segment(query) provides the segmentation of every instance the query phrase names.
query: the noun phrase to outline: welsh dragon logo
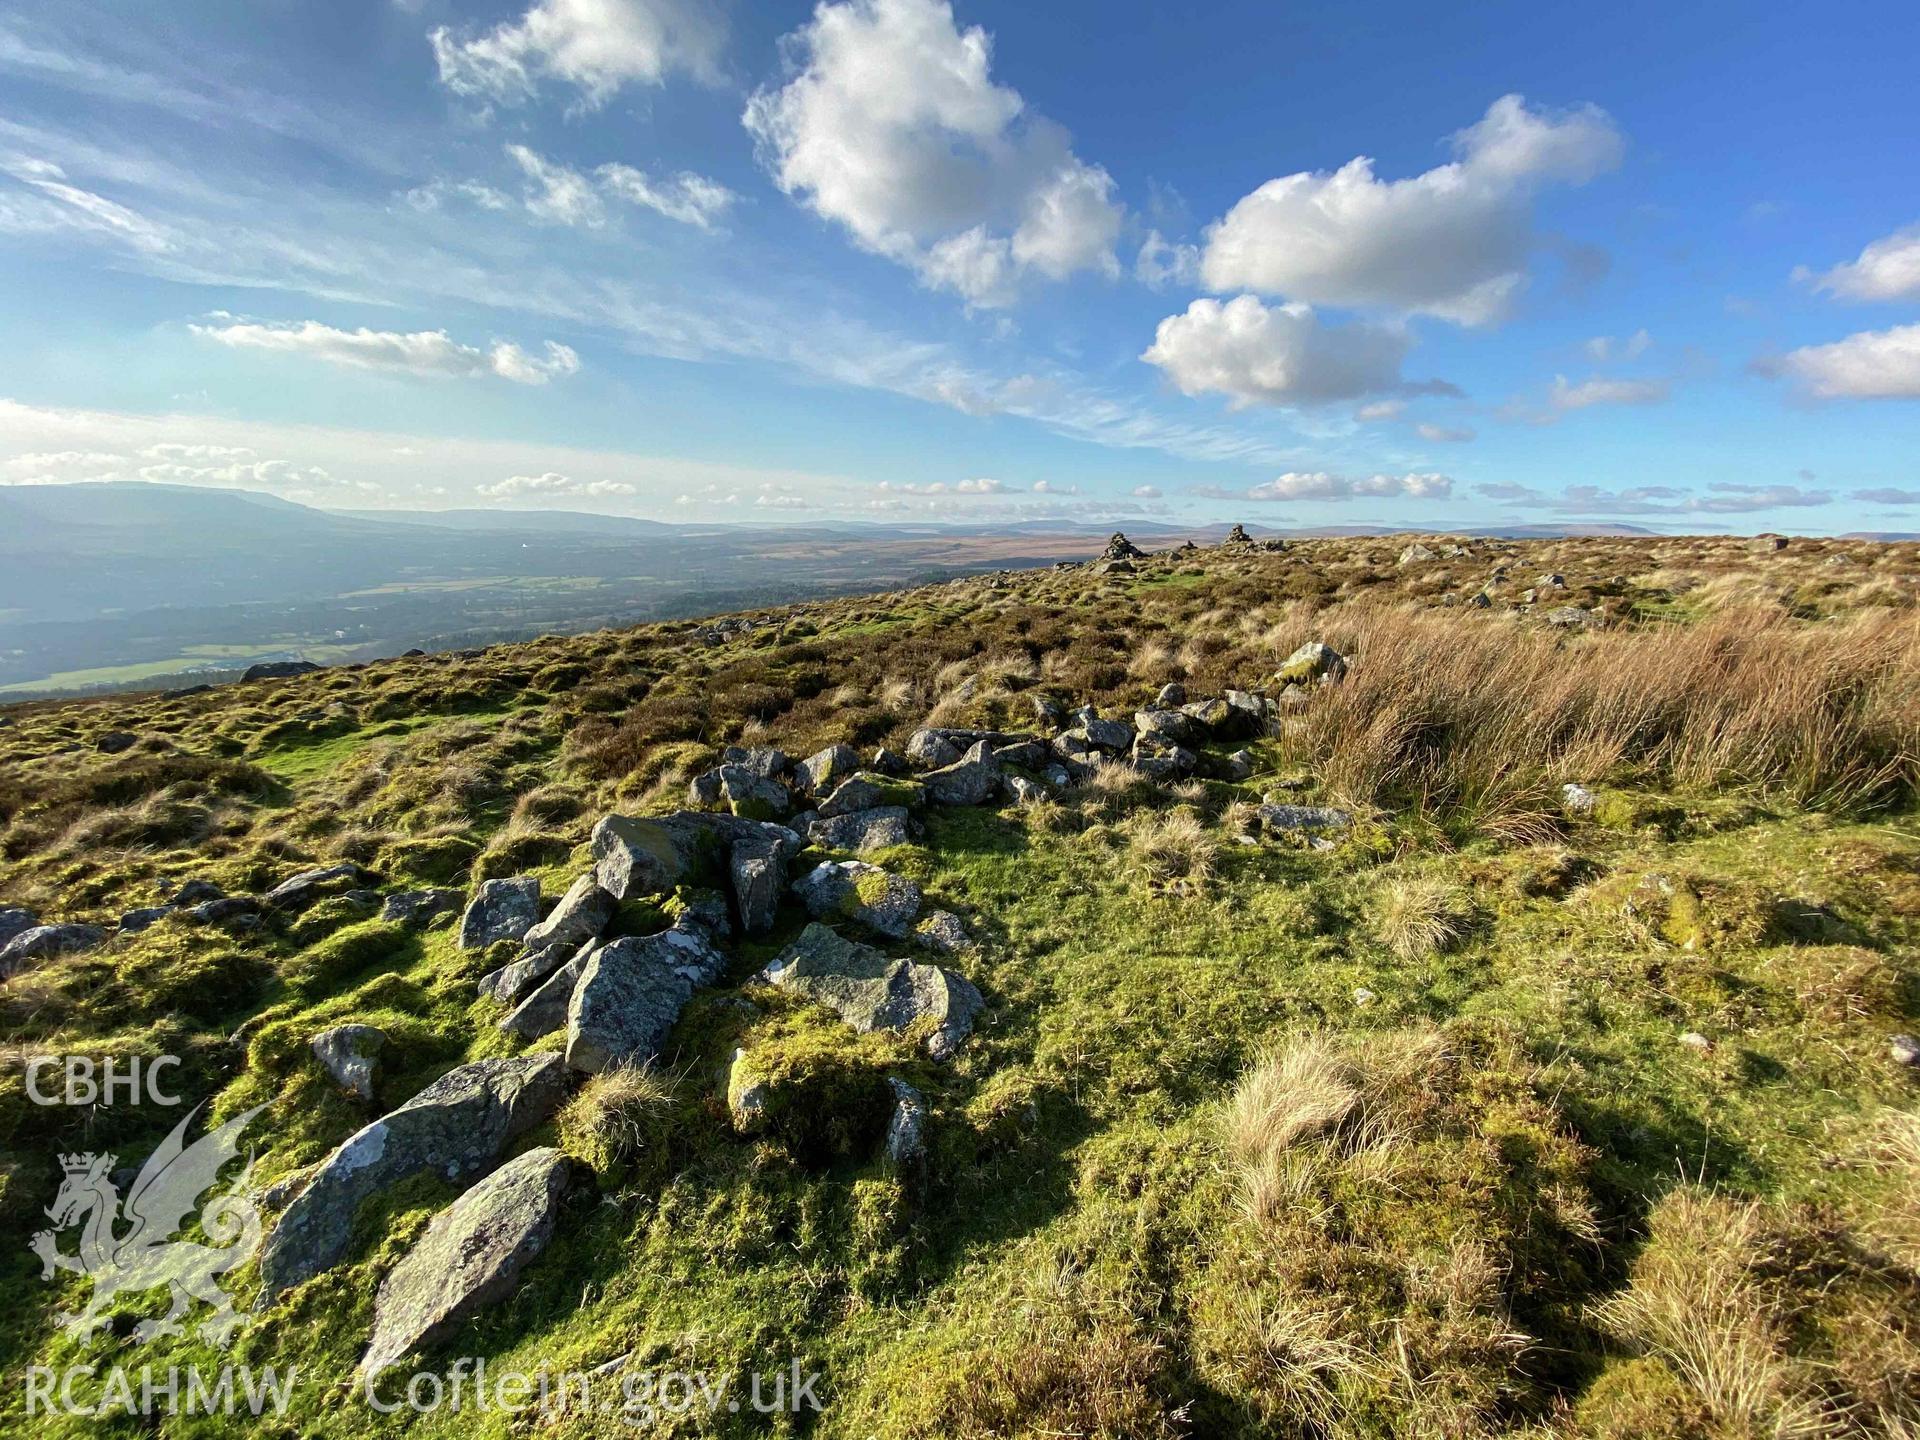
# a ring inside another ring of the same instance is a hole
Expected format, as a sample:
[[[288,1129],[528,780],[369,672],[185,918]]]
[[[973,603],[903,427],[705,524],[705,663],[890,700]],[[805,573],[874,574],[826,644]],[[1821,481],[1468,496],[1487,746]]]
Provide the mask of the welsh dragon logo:
[[[252,1162],[230,1190],[209,1199],[197,1218],[210,1245],[175,1239],[205,1192],[217,1183],[220,1170],[237,1155],[240,1134],[264,1106],[247,1111],[185,1147],[184,1134],[200,1107],[189,1113],[144,1163],[123,1202],[111,1178],[118,1156],[91,1152],[60,1156],[65,1179],[47,1213],[55,1228],[35,1233],[29,1246],[42,1260],[44,1280],[61,1270],[82,1273],[94,1282],[86,1309],[58,1317],[63,1327],[84,1343],[108,1320],[106,1310],[117,1296],[168,1287],[172,1304],[166,1315],[141,1322],[134,1334],[143,1341],[184,1333],[181,1319],[197,1300],[215,1311],[195,1328],[203,1340],[225,1347],[243,1318],[215,1279],[247,1261],[258,1247],[263,1232],[257,1208],[243,1193]],[[77,1254],[66,1254],[57,1247],[56,1234],[78,1225],[81,1231]]]

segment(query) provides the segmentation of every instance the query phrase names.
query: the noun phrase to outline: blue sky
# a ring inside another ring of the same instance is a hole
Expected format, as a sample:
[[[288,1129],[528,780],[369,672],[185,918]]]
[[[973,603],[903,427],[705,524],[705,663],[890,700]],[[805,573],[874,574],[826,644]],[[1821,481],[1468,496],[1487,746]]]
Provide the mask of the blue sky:
[[[255,488],[330,507],[557,506],[678,520],[1113,519],[1434,525],[1615,520],[1686,530],[1920,529],[1920,13],[1910,4],[1714,7],[1517,5],[1027,5],[898,0],[716,6],[693,0],[370,0],[53,4],[24,0],[0,25],[0,481],[146,479]]]

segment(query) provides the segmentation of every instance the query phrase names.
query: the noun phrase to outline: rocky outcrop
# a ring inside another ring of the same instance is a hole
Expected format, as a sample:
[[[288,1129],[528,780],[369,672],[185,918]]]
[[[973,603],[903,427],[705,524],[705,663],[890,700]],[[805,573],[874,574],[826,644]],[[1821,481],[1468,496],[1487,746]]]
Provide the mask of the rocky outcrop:
[[[924,802],[927,789],[920,783],[895,779],[869,772],[861,772],[848,777],[837,785],[818,807],[817,814],[821,819],[830,819],[862,811],[883,808],[911,808]]]
[[[725,958],[712,944],[703,926],[681,923],[657,935],[616,940],[592,953],[573,991],[567,1015],[566,1064],[576,1072],[595,1073],[648,1062],[658,1057],[676,1020],[697,986],[711,984],[725,968]]]
[[[954,955],[973,947],[973,942],[959,917],[948,911],[941,910],[929,913],[915,928],[912,936],[923,946],[946,955]]]
[[[1121,532],[1114,532],[1099,558],[1105,561],[1115,561],[1141,559],[1146,558],[1146,552],[1136,546]]]
[[[501,940],[522,940],[539,919],[540,883],[537,877],[519,876],[485,881],[462,917],[458,942],[459,948],[465,951],[481,950]]]
[[[361,1375],[373,1377],[411,1352],[436,1344],[481,1310],[508,1297],[517,1286],[520,1274],[548,1245],[572,1172],[571,1163],[559,1150],[545,1146],[525,1153],[501,1166],[432,1220],[423,1236],[385,1277],[376,1296],[370,1343],[359,1367]]]
[[[377,1057],[387,1042],[387,1035],[377,1027],[361,1024],[346,1024],[325,1029],[311,1039],[311,1048],[330,1077],[351,1097],[369,1102],[374,1097],[374,1074]]]
[[[410,1176],[430,1171],[457,1182],[470,1180],[490,1167],[510,1140],[551,1116],[566,1091],[565,1067],[560,1055],[547,1054],[477,1061],[448,1072],[390,1114],[362,1128],[322,1160],[307,1188],[289,1205],[261,1248],[261,1275],[266,1294],[276,1295],[313,1277],[345,1259],[354,1218],[362,1202]]]
[[[827,861],[800,879],[794,886],[795,892],[814,918],[854,921],[891,938],[905,938],[917,917],[923,894],[916,883],[859,860]]]
[[[1268,830],[1274,832],[1308,831],[1347,828],[1353,823],[1350,812],[1332,807],[1294,804],[1268,804],[1259,805],[1256,812],[1259,823]]]
[[[975,987],[956,971],[901,959],[891,959],[876,949],[844,939],[829,927],[814,923],[767,968],[767,979],[776,986],[827,1004],[857,1031],[903,1030],[925,1021],[933,1027],[926,1048],[934,1059],[948,1059],[966,1038],[984,1001]]]

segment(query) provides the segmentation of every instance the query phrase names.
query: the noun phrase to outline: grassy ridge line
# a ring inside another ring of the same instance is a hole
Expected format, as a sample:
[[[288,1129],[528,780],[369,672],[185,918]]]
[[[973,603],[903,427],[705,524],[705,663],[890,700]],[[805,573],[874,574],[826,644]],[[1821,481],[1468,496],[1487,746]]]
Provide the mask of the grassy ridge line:
[[[325,674],[236,694],[25,710],[7,731],[0,896],[60,914],[113,915],[169,875],[210,875],[239,890],[345,855],[405,883],[535,870],[557,892],[600,810],[665,805],[724,742],[897,742],[917,723],[1026,723],[1033,693],[1130,708],[1176,677],[1198,693],[1261,680],[1300,638],[1348,649],[1356,668],[1257,750],[1255,782],[1159,790],[1118,771],[1031,813],[941,815],[921,844],[886,857],[989,941],[966,965],[991,1002],[980,1033],[951,1070],[921,1077],[935,1110],[933,1182],[918,1199],[856,1154],[820,1162],[732,1139],[715,1116],[713,1074],[742,1043],[846,1082],[909,1056],[852,1050],[813,1011],[742,1009],[723,991],[688,1014],[660,1090],[600,1098],[556,1132],[600,1172],[603,1203],[573,1215],[518,1297],[460,1343],[497,1364],[731,1364],[796,1351],[833,1377],[821,1434],[1344,1434],[1896,1433],[1911,1387],[1913,1169],[1882,1111],[1911,1108],[1910,1083],[1884,1060],[1888,1034],[1911,1026],[1920,847],[1913,832],[1911,556],[1891,547],[1560,544],[1399,568],[1391,545],[1333,542],[1274,557],[1218,554],[1151,562],[1133,580],[1048,571],[774,613],[717,645],[674,625]],[[359,1122],[303,1047],[322,1024],[368,1019],[396,1037],[381,1104],[502,1043],[470,987],[482,959],[320,906],[298,928],[240,941],[171,925],[9,983],[4,1018],[16,1045],[180,1052],[223,1114],[275,1096],[266,1179],[316,1156]],[[306,1288],[243,1339],[242,1357],[350,1370],[375,1282],[444,1196],[422,1189],[366,1215],[357,1263]],[[28,1112],[9,1074],[0,1123],[19,1164],[0,1200],[29,1229],[53,1149],[149,1146],[136,1117]],[[1273,785],[1363,808],[1356,836],[1331,854],[1238,842],[1245,805]],[[49,1327],[57,1296],[23,1254],[6,1260],[6,1365],[77,1358]],[[1567,638],[1508,606],[1537,570],[1563,572],[1569,602],[1606,607],[1620,628]],[[327,1403],[298,1416],[301,1434],[391,1434],[366,1411]],[[1723,1202],[1757,1240],[1740,1259],[1696,1239]],[[1497,610],[1438,609],[1477,591],[1494,559],[1516,572]],[[74,748],[116,727],[143,736],[128,756],[82,760]],[[1596,816],[1569,820],[1556,790],[1569,777],[1599,789]],[[507,1433],[504,1421],[438,1416],[415,1433]],[[741,981],[797,927],[792,919],[734,960]],[[1648,597],[1696,616],[1683,630],[1634,621]],[[1674,1324],[1672,1296],[1713,1293],[1703,1324]],[[1849,583],[1812,600],[1832,554],[1848,555]],[[1291,1117],[1309,1072],[1323,1103]]]

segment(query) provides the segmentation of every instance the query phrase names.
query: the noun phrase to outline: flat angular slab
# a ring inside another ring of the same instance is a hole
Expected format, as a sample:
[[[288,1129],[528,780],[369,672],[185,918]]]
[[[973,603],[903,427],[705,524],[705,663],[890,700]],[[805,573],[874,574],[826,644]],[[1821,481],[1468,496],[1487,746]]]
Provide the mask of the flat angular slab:
[[[422,1237],[385,1278],[377,1294],[370,1345],[359,1366],[362,1375],[375,1375],[410,1353],[445,1338],[476,1313],[507,1298],[517,1286],[521,1271],[547,1247],[571,1174],[571,1164],[557,1148],[537,1148],[509,1161],[435,1217]]]
[[[345,1258],[355,1215],[365,1199],[415,1174],[433,1170],[453,1181],[469,1180],[489,1167],[510,1140],[553,1114],[566,1090],[565,1065],[558,1054],[476,1061],[448,1072],[396,1110],[356,1132],[322,1161],[308,1187],[290,1204],[261,1249],[261,1274],[266,1293],[273,1296],[332,1267]]]
[[[967,978],[946,968],[890,958],[874,948],[846,940],[824,925],[812,924],[766,971],[771,983],[822,1002],[834,1010],[857,1031],[904,1030],[927,1018],[935,1024],[926,1046],[933,1059],[948,1059],[970,1033],[984,999]]]

